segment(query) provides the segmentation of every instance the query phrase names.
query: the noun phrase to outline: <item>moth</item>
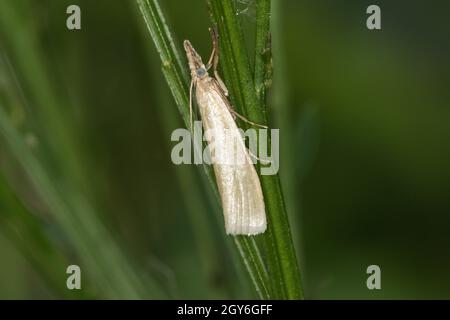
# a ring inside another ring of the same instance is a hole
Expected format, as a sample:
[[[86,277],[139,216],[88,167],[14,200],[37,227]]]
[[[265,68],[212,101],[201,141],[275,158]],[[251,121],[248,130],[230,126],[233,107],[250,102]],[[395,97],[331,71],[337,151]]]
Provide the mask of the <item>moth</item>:
[[[220,78],[217,71],[218,59],[218,40],[216,31],[211,27],[212,42],[213,46],[211,55],[206,65],[202,61],[201,57],[188,40],[183,41],[191,74],[190,97],[190,120],[192,129],[192,103],[194,93],[205,132],[205,136],[211,155],[216,180],[222,203],[226,233],[232,235],[255,235],[265,232],[267,226],[264,199],[259,178],[252,161],[251,156],[238,129],[235,119],[236,116],[256,126],[256,124],[247,120],[233,109],[228,99],[228,91],[224,83]],[[214,78],[208,72],[213,67]],[[206,132],[214,132],[208,136]],[[222,161],[217,161],[218,157]]]

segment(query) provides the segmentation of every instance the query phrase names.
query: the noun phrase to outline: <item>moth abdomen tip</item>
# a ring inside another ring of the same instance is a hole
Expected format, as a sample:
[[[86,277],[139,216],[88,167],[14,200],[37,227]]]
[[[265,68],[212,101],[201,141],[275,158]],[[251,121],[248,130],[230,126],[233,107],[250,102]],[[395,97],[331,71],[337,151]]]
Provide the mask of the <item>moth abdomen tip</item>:
[[[231,235],[235,236],[239,235],[254,236],[261,234],[265,232],[267,227],[266,224],[262,224],[264,225],[252,226],[247,226],[246,228],[242,228],[235,226],[232,228],[226,228],[226,231],[227,235]]]

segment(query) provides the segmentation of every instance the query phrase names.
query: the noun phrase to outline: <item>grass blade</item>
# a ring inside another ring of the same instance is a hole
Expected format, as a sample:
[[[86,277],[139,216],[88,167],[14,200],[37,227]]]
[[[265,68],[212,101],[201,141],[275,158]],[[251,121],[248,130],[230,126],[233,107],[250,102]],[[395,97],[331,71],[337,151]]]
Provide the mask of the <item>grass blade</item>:
[[[75,254],[72,263],[79,264],[86,276],[87,282],[95,286],[95,296],[102,298],[165,298],[165,293],[153,279],[148,278],[144,281],[138,277],[137,267],[129,260],[117,244],[93,207],[85,198],[79,187],[79,180],[82,174],[77,163],[76,148],[69,131],[70,123],[60,112],[67,103],[56,92],[54,84],[50,81],[45,66],[45,61],[29,24],[21,24],[26,7],[7,3],[0,12],[2,30],[11,30],[11,34],[1,32],[2,46],[0,53],[0,75],[2,80],[0,84],[0,144],[2,161],[6,158],[28,179],[29,188],[42,205],[36,212],[40,214],[45,213],[62,237],[66,238]],[[33,149],[27,143],[22,129],[31,127],[40,133],[45,132],[39,138],[39,150]],[[18,125],[10,114],[19,109],[28,110],[29,116],[23,124]],[[24,93],[13,92],[18,83],[20,88],[28,88],[26,98],[33,102],[31,110],[24,107]],[[4,47],[14,58],[14,71],[3,51]],[[22,203],[27,204],[25,197],[21,197]]]
[[[231,83],[231,95],[237,109],[252,121],[263,124],[267,124],[265,112],[265,106],[261,92],[259,98],[255,87],[256,80],[260,89],[264,78],[263,63],[257,58],[255,62],[257,67],[257,75],[254,79],[245,45],[243,31],[236,10],[234,0],[208,0],[210,10],[214,21],[219,29],[221,49],[222,66],[227,83]],[[299,299],[303,298],[300,275],[290,231],[288,219],[278,175],[266,176],[260,176],[268,215],[268,230],[264,236],[266,260],[271,278],[272,289],[275,298]],[[268,23],[266,15],[270,15],[270,5],[259,1],[257,13],[260,17],[256,17],[258,22],[257,35],[257,54],[259,54],[262,47],[267,38],[263,33],[268,31]]]
[[[162,63],[162,70],[177,105],[177,106],[187,128],[189,127],[189,99],[188,88],[189,80],[187,74],[186,62],[180,58],[178,46],[174,42],[164,17],[157,0],[137,0],[137,2],[150,34],[154,42],[160,56]],[[234,240],[238,248],[241,258],[249,273],[256,289],[258,296],[265,299],[272,298],[268,289],[268,277],[258,248],[253,239],[247,239],[243,237],[236,237]],[[220,204],[220,200],[211,168],[204,165],[204,169],[216,198]]]
[[[9,187],[6,180],[0,175],[0,229],[14,244],[23,255],[46,281],[50,289],[57,293],[63,293],[66,298],[94,298],[94,296],[90,296],[88,292],[84,290],[67,290],[66,283],[67,274],[64,272],[69,264],[69,260],[62,254],[57,245],[50,241],[46,233],[44,232],[43,223],[38,217],[25,208]]]

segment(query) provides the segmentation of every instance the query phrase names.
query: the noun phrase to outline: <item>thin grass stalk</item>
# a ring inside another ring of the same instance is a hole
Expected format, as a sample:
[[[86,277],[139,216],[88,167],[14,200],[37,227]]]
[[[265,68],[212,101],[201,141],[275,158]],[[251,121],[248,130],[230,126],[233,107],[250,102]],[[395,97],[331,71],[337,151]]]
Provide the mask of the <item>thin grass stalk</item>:
[[[181,59],[179,53],[179,47],[174,41],[161,9],[157,0],[136,0],[150,34],[160,56],[162,63],[162,69],[163,73],[187,128],[189,128],[189,81],[186,61]],[[272,298],[269,288],[267,271],[264,266],[261,253],[254,239],[249,239],[245,237],[233,237],[243,263],[245,265],[254,285],[257,295],[262,299]],[[211,168],[204,165],[205,171],[211,187],[214,192],[216,200],[220,203],[220,199]]]
[[[233,0],[209,0],[208,2],[213,19],[219,30],[221,49],[221,58],[226,61],[222,65],[227,83],[232,83],[230,91],[234,101],[242,103],[234,106],[252,121],[262,124],[267,124],[265,112],[265,104],[262,98],[263,94],[260,92],[259,97],[254,85],[256,80],[260,89],[264,91],[264,86],[261,87],[262,79],[266,78],[263,71],[262,61],[255,59],[258,77],[254,80],[253,73],[245,47],[244,36],[239,18],[236,14],[235,4]],[[268,215],[268,230],[264,236],[265,244],[266,261],[270,273],[273,296],[279,299],[301,299],[303,296],[299,270],[280,183],[278,175],[266,176],[260,176]],[[257,13],[261,17],[257,17],[258,26],[256,42],[260,50],[267,41],[268,31],[266,16],[270,14],[270,5],[266,3],[259,3]]]

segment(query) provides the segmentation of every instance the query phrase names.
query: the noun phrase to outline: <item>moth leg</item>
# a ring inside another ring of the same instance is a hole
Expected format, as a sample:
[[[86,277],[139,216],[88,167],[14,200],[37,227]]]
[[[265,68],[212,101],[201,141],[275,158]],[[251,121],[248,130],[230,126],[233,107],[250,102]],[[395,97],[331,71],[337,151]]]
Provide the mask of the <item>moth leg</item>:
[[[230,101],[226,100],[227,101],[226,106],[235,121],[236,117],[240,118],[240,119],[249,124],[259,127],[267,129],[269,127],[264,125],[263,125],[253,122],[249,120],[245,117],[237,112],[234,108],[229,102]]]
[[[250,156],[251,157],[259,161],[264,164],[267,164],[272,163],[272,160],[259,158],[259,157],[255,155],[248,149],[247,150]]]
[[[235,118],[236,116],[245,122],[252,125],[263,128],[267,129],[268,127],[269,126],[262,125],[251,121],[246,118],[233,109],[233,107],[229,105],[227,105],[228,110],[229,110],[234,117]]]
[[[219,60],[219,56],[218,37],[217,30],[214,28],[208,28],[211,34],[212,42],[213,47],[211,55],[208,62],[206,66],[207,70],[213,67],[215,79],[219,87],[227,98],[229,93],[224,83],[217,72],[217,68]],[[242,120],[252,125],[264,128],[268,128],[267,126],[258,124],[251,121],[247,119],[243,116],[236,112],[231,105],[227,104],[228,109],[231,113],[234,119],[238,117]]]
[[[255,164],[258,162],[251,160],[254,159],[255,159],[263,164],[269,164],[273,162],[272,160],[268,159],[263,159],[254,154],[246,145],[245,142],[245,138],[244,140],[243,138],[239,140],[243,147],[247,152],[249,156],[252,163]]]
[[[218,74],[217,70],[214,70],[215,80],[216,78],[217,82],[219,85],[225,96],[228,97],[229,93],[227,88],[226,86]]]
[[[220,77],[218,73],[217,68],[219,61],[219,52],[218,37],[217,30],[214,28],[209,28],[210,34],[211,32],[212,43],[213,47],[211,55],[208,62],[206,66],[206,67],[208,71],[212,66],[213,68],[214,76],[223,92],[226,97],[229,93],[227,88],[224,83]]]
[[[212,38],[212,51],[209,59],[206,65],[206,69],[209,70],[214,64],[214,69],[218,68],[217,67],[218,61],[218,43],[217,39],[218,39],[216,30],[214,29],[216,28],[209,28],[210,33]]]

